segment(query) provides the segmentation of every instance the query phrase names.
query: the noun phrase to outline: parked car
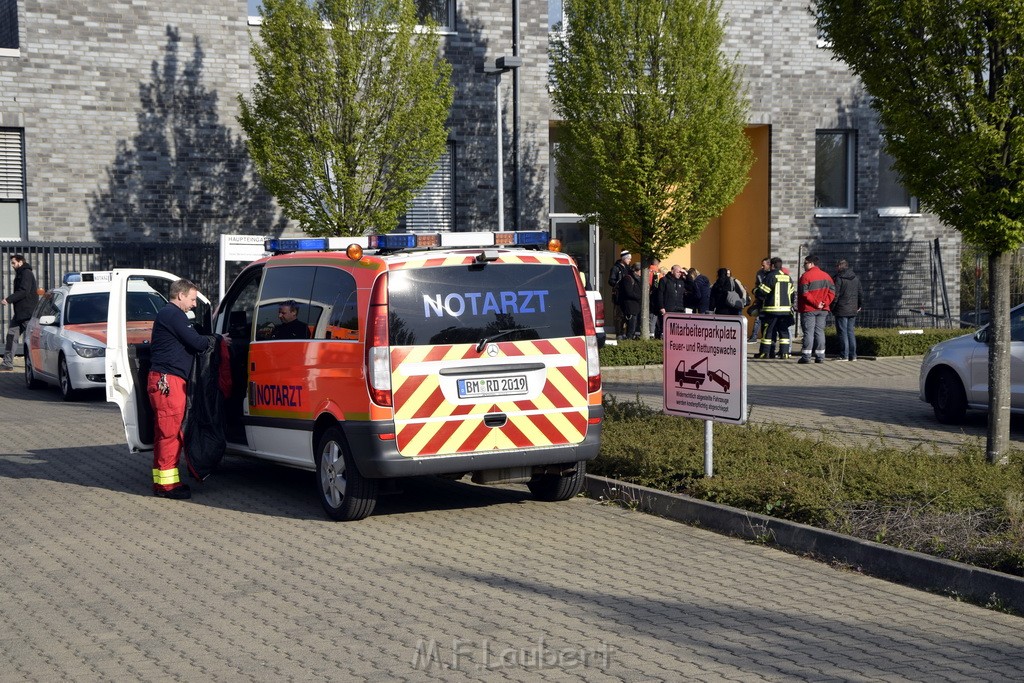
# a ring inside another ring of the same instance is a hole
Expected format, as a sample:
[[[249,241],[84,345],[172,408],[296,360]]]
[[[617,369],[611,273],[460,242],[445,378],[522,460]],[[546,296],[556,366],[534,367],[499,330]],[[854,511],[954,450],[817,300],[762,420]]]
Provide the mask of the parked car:
[[[945,424],[955,424],[963,419],[968,409],[988,410],[988,344],[989,326],[985,325],[973,333],[940,342],[931,348],[922,361],[919,380],[921,400],[931,404],[937,420]],[[1010,365],[1011,413],[1024,413],[1024,304],[1015,307],[1010,311],[1011,359]]]
[[[73,400],[82,390],[101,389],[105,386],[104,358],[106,346],[109,293],[111,284],[109,271],[66,274],[62,285],[49,291],[42,296],[27,326],[25,334],[25,382],[28,389],[36,389],[48,384],[57,384],[63,400]],[[132,321],[131,326],[133,337],[149,339],[152,323],[166,299],[143,281],[131,282],[128,304]]]

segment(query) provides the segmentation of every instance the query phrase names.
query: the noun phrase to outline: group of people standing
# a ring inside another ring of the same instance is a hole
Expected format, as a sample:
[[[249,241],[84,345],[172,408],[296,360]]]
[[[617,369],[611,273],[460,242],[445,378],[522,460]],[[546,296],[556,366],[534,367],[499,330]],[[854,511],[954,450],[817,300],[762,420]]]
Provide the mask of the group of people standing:
[[[674,265],[667,272],[655,258],[649,269],[651,322],[655,338],[661,339],[663,315],[670,312],[713,313],[719,315],[741,315],[746,305],[756,320],[748,342],[760,342],[756,357],[788,359],[791,355],[792,331],[798,313],[803,331],[803,343],[799,363],[804,364],[825,361],[825,326],[829,313],[834,317],[840,341],[840,361],[856,361],[855,318],[863,306],[859,278],[844,258],[837,262],[835,279],[820,268],[818,255],[810,254],[804,259],[803,272],[795,284],[780,257],[764,258],[755,277],[753,305],[744,285],[726,268],[719,268],[714,284],[696,269]],[[624,249],[611,270],[608,283],[611,288],[616,313],[615,334],[620,339],[640,339],[640,318],[642,307],[642,269],[640,263],[633,263],[631,253]]]
[[[742,283],[733,277],[729,268],[719,268],[714,284],[696,268],[685,269],[679,265],[674,265],[667,271],[660,267],[660,260],[655,258],[649,268],[650,290],[649,306],[654,337],[660,339],[662,315],[669,312],[715,313],[721,315],[738,315],[749,302],[749,297]],[[640,263],[633,263],[629,250],[623,250],[611,271],[608,284],[611,288],[616,311],[616,336],[621,339],[640,339],[640,317],[642,309],[642,269]]]
[[[795,322],[794,312],[799,315],[803,334],[803,341],[799,363],[823,363],[825,359],[825,326],[829,313],[835,318],[840,344],[840,361],[856,361],[855,317],[863,306],[859,279],[844,258],[837,262],[835,279],[819,267],[819,257],[810,253],[803,261],[803,271],[794,289],[792,278],[779,257],[763,259],[755,290],[757,320],[750,341],[759,341],[759,348],[755,358],[790,358],[791,330]]]

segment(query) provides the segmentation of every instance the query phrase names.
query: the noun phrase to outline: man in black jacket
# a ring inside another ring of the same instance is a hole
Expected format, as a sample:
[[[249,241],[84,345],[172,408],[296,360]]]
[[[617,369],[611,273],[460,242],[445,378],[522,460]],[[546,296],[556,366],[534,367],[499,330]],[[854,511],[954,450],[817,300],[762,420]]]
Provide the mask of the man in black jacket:
[[[856,350],[855,323],[857,313],[861,310],[863,302],[859,278],[850,267],[846,259],[840,259],[837,264],[837,273],[835,278],[836,296],[832,304],[832,313],[835,319],[840,345],[840,357],[836,360],[843,361],[855,361],[857,354]]]
[[[10,263],[15,272],[12,293],[0,302],[4,305],[12,305],[13,309],[10,326],[7,333],[4,353],[0,371],[10,371],[14,370],[13,361],[13,348],[15,340],[24,334],[25,328],[38,302],[37,286],[35,277],[31,267],[26,261],[22,254],[13,254],[10,259]]]

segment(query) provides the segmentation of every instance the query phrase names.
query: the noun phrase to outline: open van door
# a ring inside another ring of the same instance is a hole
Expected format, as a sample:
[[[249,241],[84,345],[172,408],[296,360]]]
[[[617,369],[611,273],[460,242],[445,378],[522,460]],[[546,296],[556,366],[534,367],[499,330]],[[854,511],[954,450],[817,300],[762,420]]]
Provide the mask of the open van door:
[[[112,271],[107,322],[107,343],[105,357],[106,401],[116,403],[121,411],[128,447],[133,452],[152,450],[154,427],[153,414],[145,388],[150,365],[149,351],[155,312],[151,304],[157,294],[167,303],[171,284],[181,278],[168,272],[144,269],[121,269]],[[209,335],[212,309],[209,299],[199,293],[196,309],[188,314],[198,332]]]

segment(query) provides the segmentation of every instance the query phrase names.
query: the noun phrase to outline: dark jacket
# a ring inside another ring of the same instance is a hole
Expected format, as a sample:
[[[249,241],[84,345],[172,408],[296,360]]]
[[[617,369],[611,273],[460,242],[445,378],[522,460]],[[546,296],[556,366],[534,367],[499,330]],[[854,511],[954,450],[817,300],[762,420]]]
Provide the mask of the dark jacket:
[[[852,268],[847,268],[835,276],[836,297],[832,304],[831,309],[833,316],[842,317],[852,317],[857,315],[858,309],[862,308],[862,298],[860,282]]]
[[[642,292],[642,281],[631,272],[619,281],[617,302],[624,315],[633,316],[637,315],[641,312]]]
[[[686,302],[686,307],[690,308],[697,313],[707,313],[710,308],[711,284],[709,279],[705,275],[701,274],[690,281],[691,287]]]
[[[661,279],[659,287],[658,304],[658,311],[663,308],[667,312],[684,312],[686,295],[688,287],[688,281],[685,275],[681,278],[676,278],[670,274]]]
[[[726,300],[727,296],[730,291],[734,291],[744,300],[748,300],[748,295],[740,282],[734,278],[727,277],[717,279],[711,288],[711,310],[718,315],[737,315],[742,312],[743,306],[738,307],[733,307],[729,306]]]
[[[186,415],[183,422],[184,450],[187,467],[191,475],[199,481],[206,479],[215,469],[222,459],[226,449],[225,422],[225,399],[231,392],[229,349],[222,339],[196,355],[187,387]]]
[[[201,335],[191,326],[185,313],[173,303],[168,302],[158,313],[153,325],[151,348],[151,371],[172,374],[187,380],[189,376],[195,355],[212,347],[215,337]]]
[[[617,304],[618,290],[619,283],[628,272],[629,268],[621,259],[613,264],[610,271],[608,281],[612,293],[613,301]]]
[[[6,297],[8,304],[13,305],[12,322],[16,324],[30,319],[39,299],[37,289],[36,279],[30,265],[26,262],[20,268],[16,269],[11,294]]]

